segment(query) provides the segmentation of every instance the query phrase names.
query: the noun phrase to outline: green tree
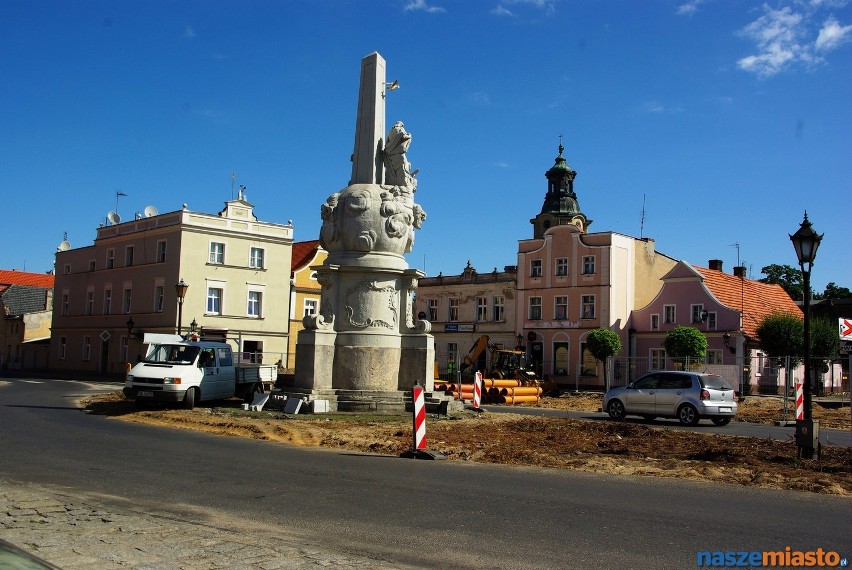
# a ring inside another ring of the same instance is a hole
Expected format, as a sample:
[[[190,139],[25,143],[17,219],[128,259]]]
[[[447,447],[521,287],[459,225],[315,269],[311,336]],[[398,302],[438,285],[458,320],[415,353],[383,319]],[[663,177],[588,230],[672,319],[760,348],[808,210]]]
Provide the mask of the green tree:
[[[822,295],[822,298],[827,299],[844,299],[852,297],[852,291],[845,287],[841,287],[837,285],[833,282],[829,282],[826,287]]]
[[[597,361],[606,361],[609,357],[614,356],[620,352],[622,347],[621,339],[614,331],[607,329],[596,329],[589,332],[586,339],[586,348]],[[609,386],[607,374],[605,366],[604,373],[605,386]]]
[[[803,355],[804,339],[803,322],[801,318],[790,313],[780,312],[773,312],[762,320],[756,330],[760,348],[764,352],[770,357],[777,360],[787,356],[794,357],[798,363]]]
[[[762,268],[760,272],[768,276],[758,281],[769,284],[779,284],[795,302],[803,300],[803,277],[800,269],[787,265],[772,264]]]
[[[697,328],[681,326],[677,326],[667,334],[664,340],[664,346],[667,356],[677,359],[703,359],[706,354],[708,343],[706,338]]]

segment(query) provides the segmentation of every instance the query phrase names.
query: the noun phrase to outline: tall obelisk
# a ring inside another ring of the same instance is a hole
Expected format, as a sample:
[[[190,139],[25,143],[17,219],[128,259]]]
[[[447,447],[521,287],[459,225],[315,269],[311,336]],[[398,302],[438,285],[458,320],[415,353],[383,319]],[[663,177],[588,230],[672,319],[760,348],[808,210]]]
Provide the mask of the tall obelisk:
[[[385,131],[385,99],[384,92],[386,73],[386,62],[376,51],[362,59],[355,137],[355,144],[352,159],[352,176],[349,184],[382,184],[384,180],[384,167],[382,161],[383,138]]]

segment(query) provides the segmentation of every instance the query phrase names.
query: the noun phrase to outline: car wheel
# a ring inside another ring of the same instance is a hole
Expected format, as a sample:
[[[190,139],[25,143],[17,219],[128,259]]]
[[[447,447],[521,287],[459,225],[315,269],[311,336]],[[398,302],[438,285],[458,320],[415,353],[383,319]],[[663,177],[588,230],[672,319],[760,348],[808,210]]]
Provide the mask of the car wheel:
[[[711,419],[711,420],[715,425],[719,426],[723,426],[728,424],[732,421],[730,417],[716,417]]]
[[[681,424],[689,426],[698,425],[699,417],[697,410],[691,404],[685,404],[678,409],[678,418]]]
[[[191,387],[186,390],[183,402],[184,409],[190,410],[194,409],[196,402],[196,396],[197,390],[195,387]]]
[[[610,417],[615,420],[623,420],[626,415],[626,411],[623,404],[620,400],[616,399],[608,403],[607,411]]]

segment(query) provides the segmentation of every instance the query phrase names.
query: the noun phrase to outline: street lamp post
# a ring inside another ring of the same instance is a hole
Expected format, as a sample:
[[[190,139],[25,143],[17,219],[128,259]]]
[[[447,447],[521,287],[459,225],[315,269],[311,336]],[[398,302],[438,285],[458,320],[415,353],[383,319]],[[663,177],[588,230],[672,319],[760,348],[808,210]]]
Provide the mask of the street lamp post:
[[[182,332],[182,308],[184,300],[188,286],[181,277],[179,282],[175,285],[175,289],[178,303],[178,322],[177,327],[179,336]]]
[[[813,422],[812,409],[813,380],[811,374],[810,341],[810,275],[815,256],[823,236],[815,232],[805,213],[803,221],[795,234],[790,235],[800,266],[803,278],[803,306],[804,320],[803,324],[804,348],[803,352],[804,364],[803,400],[804,410],[804,420],[797,420],[796,429],[796,441],[800,456],[807,459],[813,458],[814,450],[818,442],[818,422]]]

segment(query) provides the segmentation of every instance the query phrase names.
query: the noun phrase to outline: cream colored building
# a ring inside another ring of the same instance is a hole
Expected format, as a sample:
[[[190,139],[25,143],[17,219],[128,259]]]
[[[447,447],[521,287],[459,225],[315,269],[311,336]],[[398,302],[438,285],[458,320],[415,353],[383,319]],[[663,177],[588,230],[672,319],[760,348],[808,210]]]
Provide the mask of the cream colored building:
[[[178,333],[188,334],[192,325],[197,336],[227,338],[246,359],[268,363],[287,359],[290,280],[293,226],[259,221],[241,189],[237,199],[226,202],[222,212],[211,214],[182,210],[100,227],[93,245],[57,252],[54,303],[49,364],[51,369],[114,376],[124,375],[127,362],[134,362],[143,355],[143,333]],[[182,306],[178,301],[176,286],[182,280],[187,286]]]

